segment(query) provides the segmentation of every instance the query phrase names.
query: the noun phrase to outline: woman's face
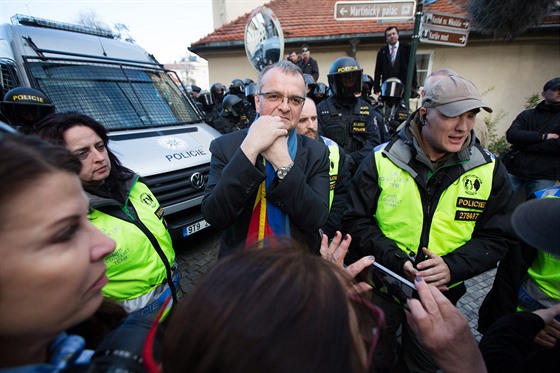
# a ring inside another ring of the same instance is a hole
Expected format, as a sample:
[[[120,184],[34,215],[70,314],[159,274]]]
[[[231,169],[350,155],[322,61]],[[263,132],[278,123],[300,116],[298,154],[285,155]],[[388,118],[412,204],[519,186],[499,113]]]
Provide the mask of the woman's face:
[[[105,257],[114,251],[115,243],[93,226],[87,217],[88,202],[77,176],[64,171],[56,171],[41,177],[28,187],[23,189],[2,208],[2,213],[6,220],[0,227],[0,337],[51,337],[91,316],[103,301],[102,287],[107,283]]]
[[[81,125],[77,125],[67,130],[64,134],[64,140],[66,147],[78,157],[82,164],[82,169],[80,173],[80,178],[85,185],[101,185],[109,175],[111,170],[111,165],[106,147],[102,139],[89,127]]]

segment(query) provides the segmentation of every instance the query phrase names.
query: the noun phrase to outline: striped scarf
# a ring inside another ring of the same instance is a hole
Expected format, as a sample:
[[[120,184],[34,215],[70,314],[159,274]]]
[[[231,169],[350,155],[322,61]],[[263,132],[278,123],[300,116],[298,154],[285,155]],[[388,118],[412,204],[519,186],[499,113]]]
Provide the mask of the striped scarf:
[[[285,213],[277,206],[266,199],[266,192],[275,178],[275,172],[271,163],[263,159],[266,169],[266,179],[260,184],[254,204],[246,240],[246,247],[252,246],[256,242],[258,242],[258,247],[262,248],[266,239],[283,236],[289,237],[291,236],[289,216]],[[294,161],[297,149],[297,138],[296,131],[293,129],[288,138],[288,149],[291,159]]]

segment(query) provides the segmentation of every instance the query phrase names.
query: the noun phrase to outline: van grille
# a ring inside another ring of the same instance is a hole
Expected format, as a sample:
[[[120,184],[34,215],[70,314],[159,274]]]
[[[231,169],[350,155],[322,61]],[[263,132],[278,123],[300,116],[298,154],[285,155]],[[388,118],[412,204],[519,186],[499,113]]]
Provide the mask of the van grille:
[[[195,188],[191,182],[191,176],[197,172],[203,176],[205,186],[208,180],[210,167],[208,163],[204,165],[194,167],[151,176],[143,177],[143,179],[160,203],[164,208],[182,202],[191,200],[194,198],[202,196],[204,191],[204,187],[200,189]]]

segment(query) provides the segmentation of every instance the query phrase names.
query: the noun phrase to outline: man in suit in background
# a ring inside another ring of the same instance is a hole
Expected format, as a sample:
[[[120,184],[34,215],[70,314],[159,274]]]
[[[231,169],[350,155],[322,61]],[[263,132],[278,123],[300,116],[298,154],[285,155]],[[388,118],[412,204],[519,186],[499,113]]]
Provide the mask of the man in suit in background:
[[[386,40],[388,44],[379,50],[377,55],[374,78],[374,94],[379,95],[381,91],[381,86],[383,82],[389,78],[394,77],[399,78],[404,85],[406,84],[410,55],[410,45],[399,41],[399,34],[396,26],[389,26],[385,31]],[[414,94],[411,93],[411,97],[416,97],[417,80],[416,63],[413,70],[413,76],[411,89]]]

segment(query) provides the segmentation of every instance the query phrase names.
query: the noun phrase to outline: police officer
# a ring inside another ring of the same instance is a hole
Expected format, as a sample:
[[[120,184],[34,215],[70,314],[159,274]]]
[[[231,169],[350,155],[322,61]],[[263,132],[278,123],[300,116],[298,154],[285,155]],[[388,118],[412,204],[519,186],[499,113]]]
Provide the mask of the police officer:
[[[223,100],[224,96],[224,86],[220,83],[215,83],[210,87],[210,91],[213,97],[215,105],[217,105],[221,109],[221,104]]]
[[[328,86],[322,82],[318,82],[314,90],[311,98],[315,103],[317,105],[322,101],[327,98],[330,94],[330,90]]]
[[[303,74],[305,82],[306,82],[307,90],[307,97],[311,98],[312,97],[314,92],[317,85],[316,81],[315,80],[311,74]]]
[[[219,116],[220,111],[217,110],[214,101],[213,95],[209,91],[205,90],[201,91],[197,99],[197,105],[205,115],[205,122],[215,128],[216,123],[215,123]]]
[[[329,71],[328,79],[333,95],[320,103],[317,108],[319,123],[319,133],[333,140],[341,146],[347,154],[349,168],[352,174],[363,158],[372,151],[375,146],[381,143],[381,137],[379,128],[382,124],[382,117],[374,112],[369,104],[360,98],[362,82],[362,70],[355,59],[348,57],[341,57],[334,61]]]
[[[361,98],[367,102],[373,107],[377,104],[377,100],[372,96],[373,84],[373,78],[369,75],[367,74],[363,74],[362,79],[362,83]]]
[[[33,131],[34,124],[55,111],[55,107],[47,96],[39,90],[29,87],[17,87],[8,91],[5,95],[1,104],[0,111],[2,115],[9,124],[25,133],[29,133]]]
[[[254,121],[256,115],[256,111],[253,108],[250,103],[247,99],[245,95],[245,87],[244,82],[240,79],[233,79],[230,84],[229,89],[229,95],[235,95],[240,98],[244,106],[244,112],[246,116],[250,122]]]
[[[243,101],[237,95],[227,95],[222,102],[222,109],[217,119],[216,117],[215,126],[216,130],[223,134],[246,128],[248,128],[251,122],[248,119]]]

